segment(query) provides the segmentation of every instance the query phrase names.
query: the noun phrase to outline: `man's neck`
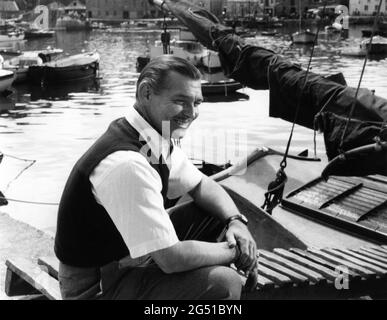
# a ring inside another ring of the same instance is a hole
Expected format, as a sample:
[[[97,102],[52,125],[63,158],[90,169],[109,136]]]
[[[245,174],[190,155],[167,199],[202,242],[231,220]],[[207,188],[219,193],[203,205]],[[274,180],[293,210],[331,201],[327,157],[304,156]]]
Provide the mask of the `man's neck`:
[[[136,102],[134,105],[134,109],[140,114],[149,125],[157,131],[157,129],[153,126],[147,113],[145,108],[143,106]]]
[[[159,131],[153,124],[149,116],[145,107],[136,102],[134,105],[135,110],[139,113],[144,120],[157,132],[162,136],[162,132]],[[168,138],[164,137],[165,138],[168,140],[169,140]]]

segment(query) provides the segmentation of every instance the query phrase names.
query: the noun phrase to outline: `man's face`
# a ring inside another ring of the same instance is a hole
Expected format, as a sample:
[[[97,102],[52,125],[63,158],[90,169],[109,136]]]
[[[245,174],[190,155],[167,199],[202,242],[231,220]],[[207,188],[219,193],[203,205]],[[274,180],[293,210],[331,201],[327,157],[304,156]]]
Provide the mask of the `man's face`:
[[[149,104],[147,110],[152,126],[160,133],[162,133],[162,129],[163,121],[168,121],[171,137],[177,139],[184,137],[186,131],[194,120],[198,117],[199,113],[198,107],[203,100],[201,89],[201,80],[193,80],[175,72],[171,72],[167,78],[168,84],[160,93],[156,94],[152,92],[149,99]]]

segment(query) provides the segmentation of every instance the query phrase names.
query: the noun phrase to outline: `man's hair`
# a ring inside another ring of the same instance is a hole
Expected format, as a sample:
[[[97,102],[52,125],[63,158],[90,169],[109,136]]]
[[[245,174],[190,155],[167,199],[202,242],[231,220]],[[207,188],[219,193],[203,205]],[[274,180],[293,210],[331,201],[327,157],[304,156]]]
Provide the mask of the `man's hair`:
[[[146,81],[154,91],[157,95],[163,90],[168,88],[168,83],[167,78],[171,72],[175,72],[179,74],[187,77],[193,80],[201,80],[201,73],[196,67],[186,60],[181,58],[170,55],[162,55],[151,60],[145,67],[142,71],[139,77],[137,82],[136,93],[136,98],[138,97],[138,93],[139,85],[144,81]]]

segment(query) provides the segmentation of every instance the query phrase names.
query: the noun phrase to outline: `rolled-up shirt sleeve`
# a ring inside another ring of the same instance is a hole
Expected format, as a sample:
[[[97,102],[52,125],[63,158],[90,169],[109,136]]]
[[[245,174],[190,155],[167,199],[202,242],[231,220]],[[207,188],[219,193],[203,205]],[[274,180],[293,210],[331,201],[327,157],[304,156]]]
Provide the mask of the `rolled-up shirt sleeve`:
[[[95,198],[107,211],[122,237],[129,250],[131,258],[137,258],[158,250],[172,246],[179,241],[172,223],[163,205],[163,198],[161,194],[162,184],[160,177],[143,156],[137,152],[119,151],[103,160],[93,172],[90,177]]]
[[[203,175],[194,165],[188,158],[184,152],[182,151],[180,147],[175,146],[171,155],[171,166],[167,196],[170,199],[174,199],[179,197],[192,190],[199,184],[202,179]]]

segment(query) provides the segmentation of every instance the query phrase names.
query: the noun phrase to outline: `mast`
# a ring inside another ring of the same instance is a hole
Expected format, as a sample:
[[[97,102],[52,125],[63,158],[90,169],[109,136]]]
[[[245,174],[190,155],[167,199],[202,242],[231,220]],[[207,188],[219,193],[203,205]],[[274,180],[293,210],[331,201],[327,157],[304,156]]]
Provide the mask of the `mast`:
[[[299,0],[299,31],[301,32],[302,25],[301,20],[301,16],[302,18],[301,13],[301,0]]]

